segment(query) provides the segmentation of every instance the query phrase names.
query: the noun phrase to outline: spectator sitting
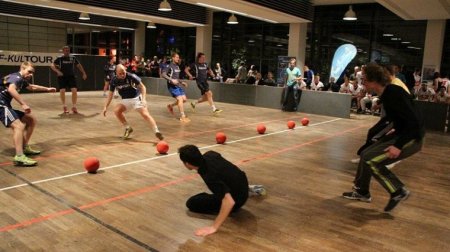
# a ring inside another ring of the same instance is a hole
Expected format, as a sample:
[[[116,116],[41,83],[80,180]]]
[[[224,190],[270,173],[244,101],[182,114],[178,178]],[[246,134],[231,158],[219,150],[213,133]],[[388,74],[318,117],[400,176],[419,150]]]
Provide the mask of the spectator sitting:
[[[311,90],[318,91],[322,91],[324,87],[324,85],[320,80],[320,74],[319,76],[318,74],[314,76],[314,80],[311,84]]]
[[[444,86],[441,86],[437,93],[435,97],[435,102],[440,103],[446,104],[450,103],[450,96],[447,94],[446,89]]]
[[[278,86],[277,85],[274,79],[273,78],[273,74],[270,70],[267,75],[266,79],[263,80],[262,85],[274,86]]]
[[[433,89],[433,88],[428,87],[427,82],[422,82],[421,88],[416,91],[416,96],[419,101],[432,101],[434,100],[435,92]]]
[[[253,84],[258,85],[263,85],[263,82],[261,73],[257,72],[255,78],[255,83]]]
[[[350,81],[348,76],[346,74],[344,77],[344,82],[340,87],[339,92],[342,93],[351,93],[350,86]]]

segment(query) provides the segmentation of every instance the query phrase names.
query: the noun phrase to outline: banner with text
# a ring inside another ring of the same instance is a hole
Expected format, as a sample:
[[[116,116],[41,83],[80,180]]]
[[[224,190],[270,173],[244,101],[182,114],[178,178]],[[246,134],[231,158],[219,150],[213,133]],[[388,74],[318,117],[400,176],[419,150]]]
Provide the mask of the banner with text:
[[[35,66],[50,66],[57,57],[61,55],[61,53],[40,53],[28,52],[6,51],[0,50],[0,65],[14,65],[18,66],[22,63],[27,61],[31,62]]]

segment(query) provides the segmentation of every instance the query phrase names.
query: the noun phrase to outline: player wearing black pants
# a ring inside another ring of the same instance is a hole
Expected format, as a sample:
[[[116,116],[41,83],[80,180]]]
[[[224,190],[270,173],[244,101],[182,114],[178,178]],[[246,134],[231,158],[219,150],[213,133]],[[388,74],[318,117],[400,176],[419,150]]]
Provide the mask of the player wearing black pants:
[[[190,81],[194,79],[194,77],[190,72],[192,69],[195,73],[195,78],[197,85],[201,92],[202,97],[197,100],[198,101],[191,102],[191,106],[194,111],[196,106],[196,105],[203,102],[207,101],[212,108],[213,114],[217,115],[219,113],[223,111],[216,108],[214,104],[213,98],[213,94],[209,88],[209,85],[207,81],[208,74],[214,78],[214,74],[207,64],[205,54],[200,52],[197,56],[197,61],[190,66],[185,68],[185,72],[189,77]]]
[[[246,202],[248,197],[249,191],[248,181],[245,173],[236,166],[224,158],[218,153],[213,151],[209,151],[202,155],[198,148],[193,145],[187,145],[179,148],[180,159],[189,170],[196,170],[208,187],[212,192],[212,194],[202,193],[195,195],[189,198],[186,204],[190,211],[199,213],[212,214],[218,214],[212,226],[208,226],[203,228],[198,229],[195,233],[199,236],[205,236],[216,232],[232,211],[236,211],[242,207]]]
[[[62,50],[63,50],[63,55],[59,57],[54,61],[50,67],[56,73],[58,77],[58,83],[60,91],[60,95],[61,101],[63,105],[63,109],[64,113],[69,113],[66,105],[65,98],[65,93],[66,89],[70,89],[72,93],[72,112],[76,114],[78,111],[76,107],[77,101],[77,85],[75,75],[75,66],[82,74],[83,81],[87,79],[87,76],[82,65],[81,65],[74,55],[70,55],[70,46],[64,46]]]
[[[375,92],[379,95],[385,111],[386,115],[373,127],[369,131],[372,136],[378,133],[376,129],[384,130],[386,127],[382,125],[386,122],[392,122],[395,131],[382,137],[376,142],[371,144],[361,152],[358,170],[354,182],[354,191],[343,193],[343,197],[349,199],[370,202],[371,198],[369,190],[370,182],[372,175],[390,194],[390,199],[384,210],[388,212],[395,208],[400,201],[407,199],[410,193],[396,175],[385,166],[408,157],[420,151],[422,147],[422,140],[425,133],[421,116],[418,114],[411,97],[404,89],[396,85],[390,84],[390,77],[386,70],[382,67],[376,64],[370,64],[366,66],[363,76],[364,80],[364,84],[369,92]]]

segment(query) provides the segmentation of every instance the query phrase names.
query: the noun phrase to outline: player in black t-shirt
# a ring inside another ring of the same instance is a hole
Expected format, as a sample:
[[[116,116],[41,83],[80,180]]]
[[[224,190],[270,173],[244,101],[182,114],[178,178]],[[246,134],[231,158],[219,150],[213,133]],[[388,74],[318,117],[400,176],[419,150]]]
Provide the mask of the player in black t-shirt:
[[[191,102],[191,106],[194,111],[196,106],[196,105],[203,102],[207,101],[212,108],[213,113],[216,115],[223,111],[216,108],[214,104],[213,98],[213,94],[209,88],[209,84],[207,83],[208,74],[214,78],[214,74],[207,64],[205,54],[200,52],[197,56],[197,61],[190,66],[186,67],[185,72],[189,77],[190,80],[193,80],[195,78],[197,85],[201,92],[202,97],[197,100],[198,101]],[[195,77],[190,73],[191,69],[195,73]]]
[[[16,154],[13,160],[15,165],[26,166],[33,166],[37,164],[37,161],[27,157],[26,155],[35,155],[40,154],[40,151],[32,149],[28,144],[36,124],[36,118],[31,113],[31,109],[20,95],[19,92],[25,88],[32,91],[38,91],[55,92],[56,88],[51,88],[29,83],[34,72],[34,66],[29,62],[21,63],[20,72],[10,74],[3,78],[2,82],[0,85],[0,119],[5,126],[6,127],[10,127],[13,131],[13,138]],[[24,112],[12,108],[11,103],[14,98],[21,106]]]
[[[213,194],[201,193],[193,196],[189,198],[186,204],[190,211],[199,213],[212,214],[218,214],[212,226],[204,227],[196,230],[195,234],[199,236],[205,236],[216,232],[232,211],[236,211],[242,207],[246,202],[249,195],[249,186],[246,174],[235,165],[224,158],[218,153],[213,151],[209,151],[202,155],[198,148],[193,145],[187,145],[179,148],[180,158],[187,169],[197,171]]]
[[[81,65],[74,55],[70,55],[70,47],[65,45],[62,49],[63,51],[63,55],[59,57],[52,63],[51,68],[58,76],[58,83],[60,91],[60,96],[63,106],[64,113],[69,113],[66,104],[65,97],[65,93],[66,89],[70,89],[72,93],[72,112],[76,114],[78,111],[76,107],[77,101],[77,87],[75,75],[75,66],[82,74],[83,81],[87,79],[87,76],[82,65]]]
[[[378,123],[369,130],[369,140],[373,136],[385,130],[385,122],[392,122],[394,131],[389,134],[385,134],[375,142],[371,144],[361,151],[360,156],[360,160],[354,182],[353,191],[343,193],[344,198],[366,202],[371,202],[371,196],[369,190],[372,175],[390,194],[390,200],[383,211],[388,212],[395,208],[400,201],[407,199],[410,193],[405,186],[395,174],[390,170],[386,166],[408,157],[420,151],[422,147],[423,139],[425,132],[422,118],[415,106],[411,96],[407,90],[397,85],[391,84],[391,79],[389,73],[382,67],[376,64],[372,63],[365,67],[363,76],[364,84],[368,91],[378,93],[386,115],[380,119]]]
[[[155,135],[159,140],[163,140],[163,135],[160,133],[156,123],[152,116],[149,113],[146,101],[146,88],[139,77],[135,74],[127,72],[125,66],[121,64],[116,66],[116,75],[110,80],[110,91],[103,110],[103,115],[106,116],[107,109],[112,99],[114,90],[117,90],[122,98],[121,102],[116,104],[114,111],[117,118],[125,127],[125,132],[123,138],[128,139],[133,130],[128,123],[124,115],[125,112],[133,109],[140,113],[146,122],[154,129]]]

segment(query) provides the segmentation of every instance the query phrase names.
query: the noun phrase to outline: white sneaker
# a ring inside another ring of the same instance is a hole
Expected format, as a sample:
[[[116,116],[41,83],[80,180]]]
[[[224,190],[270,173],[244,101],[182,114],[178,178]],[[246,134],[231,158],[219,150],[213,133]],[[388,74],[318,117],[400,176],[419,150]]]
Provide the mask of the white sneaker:
[[[401,162],[401,160],[398,161],[388,165],[386,165],[386,168],[391,169]]]
[[[263,196],[267,195],[267,192],[264,186],[262,185],[249,185],[249,196]]]
[[[356,164],[358,164],[360,162],[360,158],[353,158],[355,159],[351,159],[350,162]]]

